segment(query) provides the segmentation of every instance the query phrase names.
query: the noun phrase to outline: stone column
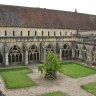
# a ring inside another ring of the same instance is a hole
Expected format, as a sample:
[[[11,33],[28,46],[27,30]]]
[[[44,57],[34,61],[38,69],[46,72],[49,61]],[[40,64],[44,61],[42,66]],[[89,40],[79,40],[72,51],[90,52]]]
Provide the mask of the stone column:
[[[72,49],[72,57],[74,60],[75,56],[75,51],[76,50]]]
[[[72,42],[72,59],[76,58],[75,57],[75,42]]]
[[[5,66],[9,66],[8,56],[8,52],[5,52]]]
[[[25,53],[25,65],[28,65],[28,50],[26,50]]]
[[[45,62],[46,58],[46,48],[44,48],[44,53],[43,62]]]
[[[60,60],[62,60],[62,48],[60,48]]]
[[[82,59],[82,50],[79,50],[79,59]]]
[[[4,54],[5,58],[4,56],[5,60],[5,66],[9,66],[8,55],[8,50],[7,45],[8,44],[4,43],[4,52],[5,56]]]
[[[42,54],[41,57],[41,62],[45,62],[46,58],[46,47],[45,43],[42,43],[41,47],[42,45],[41,49],[42,47],[41,54]]]
[[[23,44],[23,48],[24,52],[23,50],[24,54],[23,59],[24,65],[28,65],[28,52],[27,43],[25,41]]]

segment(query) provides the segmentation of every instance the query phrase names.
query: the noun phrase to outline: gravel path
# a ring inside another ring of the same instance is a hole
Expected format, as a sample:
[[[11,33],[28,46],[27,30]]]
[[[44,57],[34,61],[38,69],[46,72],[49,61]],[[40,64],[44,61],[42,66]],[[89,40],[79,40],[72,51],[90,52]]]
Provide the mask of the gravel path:
[[[68,95],[73,96],[95,96],[91,94],[86,91],[84,91],[84,90],[80,88],[80,85],[86,84],[92,82],[96,81],[96,74],[94,75],[89,76],[80,78],[78,79],[71,78],[65,75],[61,74],[58,73],[57,78],[56,80],[46,80],[44,79],[44,75],[38,72],[37,68],[35,67],[37,66],[30,66],[31,69],[32,67],[33,73],[27,75],[31,78],[33,78],[31,79],[40,85],[38,86],[25,88],[15,89],[6,89],[4,85],[4,83],[1,77],[0,78],[0,82],[1,82],[0,86],[0,90],[2,90],[5,95],[6,93],[6,96],[36,96],[36,95],[48,92],[57,91],[61,91],[68,94]]]

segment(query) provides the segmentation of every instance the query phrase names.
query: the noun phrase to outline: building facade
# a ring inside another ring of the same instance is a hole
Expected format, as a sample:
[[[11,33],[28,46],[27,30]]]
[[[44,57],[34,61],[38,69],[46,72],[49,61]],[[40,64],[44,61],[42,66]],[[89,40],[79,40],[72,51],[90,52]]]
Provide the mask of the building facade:
[[[94,15],[85,14],[74,12],[70,12],[54,10],[45,9],[37,8],[32,8],[15,6],[1,5],[0,6],[0,66],[5,66],[22,65],[26,65],[40,62],[44,62],[46,58],[46,53],[47,55],[48,51],[53,51],[53,52],[58,54],[58,55],[61,60],[68,59],[73,59],[82,60],[88,63],[89,64],[96,64],[96,38],[96,16]]]

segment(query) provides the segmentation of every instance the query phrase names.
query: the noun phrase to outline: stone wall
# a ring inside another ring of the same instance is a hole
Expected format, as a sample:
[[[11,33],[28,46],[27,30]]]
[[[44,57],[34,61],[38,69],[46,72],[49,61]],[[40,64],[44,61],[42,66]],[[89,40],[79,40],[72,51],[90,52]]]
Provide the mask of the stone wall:
[[[52,47],[52,50],[56,53],[57,53],[61,60],[66,59],[75,59],[82,60],[86,62],[89,62],[90,64],[96,62],[96,52],[95,52],[93,57],[92,52],[92,50],[95,45],[90,45],[82,43],[84,42],[78,43],[79,39],[77,36],[77,32],[76,30],[66,29],[52,29],[34,28],[25,28],[7,27],[1,27],[0,30],[0,59],[2,56],[3,60],[0,60],[0,65],[2,65],[6,66],[20,64],[27,65],[33,63],[35,62],[33,61],[43,62],[45,61],[47,52],[46,51],[48,46],[50,47],[49,49],[50,51]],[[76,50],[78,51],[79,49],[79,54],[76,58]],[[34,48],[31,51],[33,52],[29,52],[30,48]],[[64,54],[65,54],[64,52],[69,52],[68,53],[68,54],[66,53],[66,57]],[[94,32],[92,31],[95,35],[96,32],[94,30]],[[35,45],[36,49],[35,50],[33,45]],[[86,36],[88,34],[90,33],[86,32]],[[66,46],[68,47],[64,49],[64,46]],[[14,50],[14,55],[10,52],[13,52]],[[76,46],[78,46],[78,49],[76,49]],[[71,56],[71,57],[69,56],[70,54]],[[5,35],[6,32],[6,37]],[[9,57],[12,56],[14,57]],[[15,58],[16,60],[13,59]],[[17,60],[18,62],[15,61]],[[91,33],[91,31],[89,32]],[[34,57],[33,55],[34,53]],[[87,54],[87,58],[86,56]]]

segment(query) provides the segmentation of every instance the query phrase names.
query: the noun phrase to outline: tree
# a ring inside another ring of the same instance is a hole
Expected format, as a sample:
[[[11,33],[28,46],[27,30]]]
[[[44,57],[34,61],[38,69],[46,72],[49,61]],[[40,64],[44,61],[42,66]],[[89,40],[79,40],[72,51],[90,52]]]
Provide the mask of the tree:
[[[48,52],[46,59],[44,63],[45,64],[41,64],[38,66],[38,70],[42,72],[41,73],[45,72],[45,78],[50,79],[55,79],[56,77],[57,71],[60,72],[61,72],[61,63],[58,57],[58,55],[52,52]]]

